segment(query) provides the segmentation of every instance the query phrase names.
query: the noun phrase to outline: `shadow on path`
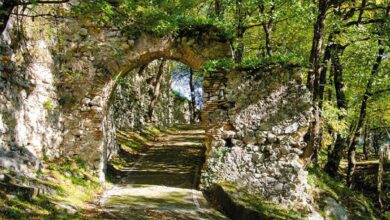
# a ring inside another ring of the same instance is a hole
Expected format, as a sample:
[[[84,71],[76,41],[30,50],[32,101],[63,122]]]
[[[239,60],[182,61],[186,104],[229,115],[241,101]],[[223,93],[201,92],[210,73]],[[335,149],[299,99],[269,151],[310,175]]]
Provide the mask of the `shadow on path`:
[[[108,173],[110,178],[114,184],[114,187],[104,193],[101,200],[101,204],[105,213],[105,218],[110,219],[224,219],[228,219],[210,206],[201,191],[197,190],[199,183],[199,172],[204,160],[204,131],[197,129],[188,129],[176,130],[156,139],[149,147],[144,149],[142,153],[135,156],[126,152],[121,153],[124,162],[118,167],[110,166]]]

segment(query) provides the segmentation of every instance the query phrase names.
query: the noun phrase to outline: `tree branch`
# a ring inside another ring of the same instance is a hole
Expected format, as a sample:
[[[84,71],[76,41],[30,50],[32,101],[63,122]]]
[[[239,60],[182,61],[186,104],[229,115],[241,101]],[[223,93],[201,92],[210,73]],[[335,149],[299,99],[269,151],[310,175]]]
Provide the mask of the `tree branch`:
[[[379,18],[375,19],[371,19],[358,21],[359,20],[349,22],[345,24],[346,27],[355,25],[360,24],[364,24],[379,23],[383,23],[387,20],[384,18]]]
[[[359,24],[361,22],[364,11],[364,9],[366,5],[366,0],[362,0],[361,7],[361,9],[360,9],[357,21]]]
[[[269,21],[268,22],[264,22],[248,25],[244,26],[245,29],[248,29],[261,26],[266,25],[267,25]],[[276,20],[270,19],[272,20],[271,23],[276,24],[277,24],[284,21],[288,20],[290,18],[283,18],[285,19]]]
[[[68,0],[57,0],[59,1],[51,0],[40,0],[32,2],[33,1],[21,2],[17,0],[17,1],[14,2],[14,4],[15,6],[22,5],[40,4],[58,4],[67,3],[70,1]]]
[[[64,18],[66,17],[56,15],[54,14],[41,14],[33,15],[23,14],[15,13],[11,13],[11,15],[14,15],[22,17],[34,18],[41,17],[47,17],[60,18]]]

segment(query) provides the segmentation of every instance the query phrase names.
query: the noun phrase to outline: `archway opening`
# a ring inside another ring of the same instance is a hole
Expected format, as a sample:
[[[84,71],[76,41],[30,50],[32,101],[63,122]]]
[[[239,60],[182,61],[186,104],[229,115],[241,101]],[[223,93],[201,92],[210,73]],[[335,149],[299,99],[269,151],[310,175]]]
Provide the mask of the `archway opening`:
[[[144,65],[140,66],[117,78],[110,98],[107,117],[111,122],[113,129],[112,141],[116,146],[116,153],[108,157],[106,175],[107,179],[114,183],[123,183],[141,185],[161,185],[180,188],[199,188],[201,168],[205,160],[204,131],[200,126],[200,112],[202,104],[202,73],[180,62],[161,58]]]

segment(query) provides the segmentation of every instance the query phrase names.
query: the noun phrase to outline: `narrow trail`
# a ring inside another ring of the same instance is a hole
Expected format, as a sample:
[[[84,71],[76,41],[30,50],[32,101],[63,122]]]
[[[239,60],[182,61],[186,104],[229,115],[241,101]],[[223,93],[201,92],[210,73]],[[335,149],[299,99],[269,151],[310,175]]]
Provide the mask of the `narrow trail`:
[[[113,178],[114,186],[103,194],[100,203],[104,211],[104,215],[106,219],[158,219],[162,220],[179,219],[193,220],[204,219],[227,219],[224,215],[212,208],[203,195],[198,189],[200,168],[204,159],[204,148],[203,144],[204,136],[204,131],[192,129],[190,130],[181,130],[164,136],[155,141],[154,145],[147,150],[143,155],[135,159],[127,158],[126,163],[120,170],[115,173]]]

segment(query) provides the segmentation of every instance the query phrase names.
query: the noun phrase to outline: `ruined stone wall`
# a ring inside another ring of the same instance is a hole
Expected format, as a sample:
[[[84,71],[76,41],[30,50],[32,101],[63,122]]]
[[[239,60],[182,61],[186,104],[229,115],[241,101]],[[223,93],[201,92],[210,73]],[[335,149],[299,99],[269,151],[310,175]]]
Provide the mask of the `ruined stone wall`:
[[[113,124],[115,110],[110,110],[112,103],[112,93],[117,82],[126,74],[130,76],[129,72],[160,58],[173,59],[189,65],[195,68],[199,68],[203,62],[204,57],[216,57],[225,55],[229,52],[225,38],[218,43],[219,37],[205,33],[201,36],[193,36],[196,40],[186,37],[174,38],[173,36],[157,37],[144,34],[135,36],[124,33],[114,27],[109,26],[101,27],[81,17],[79,18],[66,20],[63,29],[63,36],[60,45],[63,49],[59,56],[62,64],[60,69],[61,83],[57,84],[64,116],[64,133],[62,145],[64,156],[79,157],[89,163],[93,169],[99,171],[101,179],[104,179],[104,167],[110,155],[113,155],[116,149],[114,128],[109,129],[102,123]],[[156,121],[163,116],[157,114],[168,114],[163,112],[169,110],[164,103],[156,107]],[[139,90],[143,94],[145,87]],[[146,102],[143,110],[147,109]],[[143,85],[132,85],[141,87]],[[196,46],[196,50],[191,49]]]
[[[57,48],[55,46],[58,42],[51,37],[56,34],[56,30],[50,29],[50,25],[41,20],[36,22],[36,27],[26,25],[22,30],[15,28],[16,18],[11,18],[6,29],[2,34],[0,38],[0,155],[0,167],[4,167],[19,172],[27,173],[31,169],[38,169],[40,164],[39,160],[43,158],[51,159],[57,157],[61,154],[60,145],[62,142],[63,118],[59,108],[57,88],[55,87],[57,77],[53,72],[56,67],[56,59],[53,55]],[[30,20],[27,19],[22,21],[29,25]]]
[[[143,116],[147,109],[148,97],[148,87],[141,86],[152,76],[152,72],[141,77],[130,71],[157,59],[164,58],[177,60],[198,69],[205,60],[227,56],[230,52],[229,44],[215,33],[203,33],[199,36],[183,36],[176,38],[169,36],[159,38],[142,34],[138,36],[129,36],[110,26],[100,27],[83,18],[53,20],[42,18],[33,19],[26,17],[23,21],[23,30],[14,23],[16,18],[11,19],[7,30],[1,38],[0,95],[0,166],[16,170],[25,170],[31,167],[39,167],[39,159],[61,157],[78,157],[88,162],[95,171],[104,179],[104,171],[107,160],[116,152],[115,125],[120,123],[114,119],[122,121],[120,127],[127,125],[134,126],[142,125],[144,117],[136,118],[134,114],[127,117],[124,111],[120,112],[113,106],[114,100],[131,105],[138,101],[133,110],[140,111]],[[286,204],[307,202],[307,193],[306,172],[300,162],[301,149],[305,146],[302,139],[308,125],[310,99],[306,90],[297,80],[296,72],[282,68],[276,68],[272,70],[251,72],[243,71],[219,72],[206,74],[204,84],[204,101],[202,119],[207,131],[208,160],[203,180],[205,185],[220,181],[230,181],[272,200]],[[174,115],[170,106],[178,101],[169,99],[167,91],[162,91],[163,101],[157,104],[154,122],[166,118],[161,123],[171,123],[173,119],[166,115]],[[126,73],[130,83],[129,87],[115,86]],[[127,94],[123,99],[111,94],[116,87],[118,93]],[[33,10],[47,13],[47,8],[38,6]],[[23,38],[18,38],[16,31],[23,33]],[[163,83],[170,81],[167,75]],[[64,11],[70,10],[64,6]]]
[[[0,83],[0,133],[0,166],[29,173],[30,169],[38,168],[39,160],[50,159],[61,156],[78,157],[85,160],[97,171],[102,171],[106,160],[115,150],[115,140],[111,112],[107,105],[112,89],[115,84],[115,77],[109,73],[109,68],[113,59],[106,61],[107,57],[114,57],[116,48],[109,46],[122,39],[113,34],[111,28],[102,31],[85,29],[85,23],[75,19],[54,19],[44,17],[32,19],[28,17],[19,18],[19,22],[14,15],[9,21],[7,30],[2,34],[0,44],[1,48]],[[34,12],[25,9],[24,14],[35,13],[54,13],[50,5],[34,7]],[[69,11],[65,4],[63,8],[56,7],[56,12],[60,10]],[[108,66],[101,66],[103,61]],[[106,47],[101,43],[106,42]],[[110,36],[113,40],[109,41]]]
[[[241,72],[233,71],[229,72],[209,73],[205,78],[204,87],[204,106],[202,115],[208,138],[208,155],[207,166],[202,180],[206,187],[216,182],[223,181],[233,182],[251,192],[259,194],[272,201],[290,205],[296,203],[303,205],[310,203],[309,188],[306,178],[307,174],[299,158],[305,145],[303,138],[309,124],[310,112],[310,96],[304,85],[299,83],[299,71],[280,68],[276,68],[266,71]]]

